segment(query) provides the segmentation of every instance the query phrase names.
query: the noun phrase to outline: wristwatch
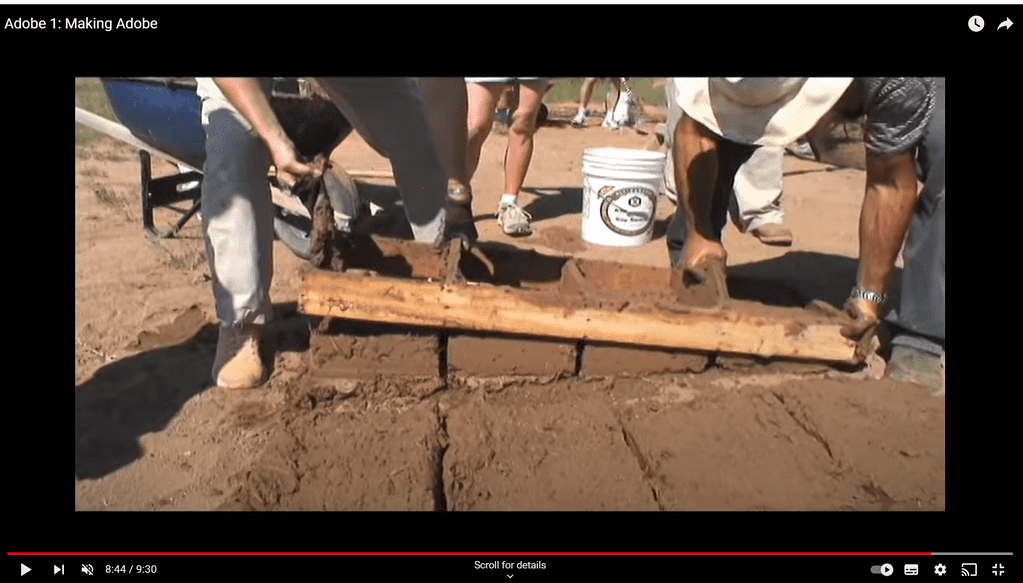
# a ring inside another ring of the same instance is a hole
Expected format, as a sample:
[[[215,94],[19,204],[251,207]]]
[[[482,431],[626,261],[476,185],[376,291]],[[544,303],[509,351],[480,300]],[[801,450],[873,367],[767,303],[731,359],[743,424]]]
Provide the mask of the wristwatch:
[[[885,294],[879,294],[856,286],[851,290],[850,298],[861,299],[868,301],[880,306],[888,296]]]

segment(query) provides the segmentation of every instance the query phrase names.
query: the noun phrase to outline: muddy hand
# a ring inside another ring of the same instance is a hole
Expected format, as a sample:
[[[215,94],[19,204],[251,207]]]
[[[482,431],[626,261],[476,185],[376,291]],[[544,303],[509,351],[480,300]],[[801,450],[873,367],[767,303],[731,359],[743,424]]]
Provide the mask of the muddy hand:
[[[446,237],[447,239],[459,238],[463,240],[463,248],[468,249],[474,246],[478,236],[478,232],[475,226],[470,206],[466,204],[462,204],[449,198],[446,203],[447,222]]]
[[[718,306],[722,305],[727,302],[729,298],[725,274],[725,264],[723,258],[713,257],[708,257],[701,264],[696,267],[690,268],[687,271],[694,277],[702,280],[701,285],[708,289],[714,299],[714,304]]]
[[[277,180],[289,189],[293,188],[300,178],[307,177],[318,178],[323,171],[322,163],[318,169],[306,164],[299,159],[293,144],[284,141],[280,141],[270,146],[272,162],[276,170]]]
[[[684,304],[718,306],[725,304],[729,299],[725,274],[726,253],[720,243],[694,237],[683,250],[683,264],[675,268],[676,275],[673,281],[678,300]]]
[[[686,243],[683,249],[683,263],[687,269],[697,269],[711,259],[718,260],[723,267],[727,259],[727,254],[722,244],[719,242],[693,235]]]
[[[447,216],[446,240],[459,243],[459,251],[455,260],[461,278],[479,281],[486,280],[493,277],[495,273],[495,265],[476,244],[478,235],[469,205],[461,203],[449,197],[446,208]],[[449,258],[453,256],[449,251]],[[448,279],[451,279],[450,273]]]
[[[318,155],[310,165],[306,166],[312,171],[299,177],[292,184],[288,185],[288,189],[292,195],[297,197],[314,217],[314,208],[320,194],[326,195],[323,178],[330,162],[322,155]]]
[[[872,347],[872,340],[879,324],[878,307],[867,300],[850,298],[845,305],[845,312],[853,321],[845,325],[839,330],[842,335],[857,343],[855,354],[857,358],[864,359],[870,354]]]

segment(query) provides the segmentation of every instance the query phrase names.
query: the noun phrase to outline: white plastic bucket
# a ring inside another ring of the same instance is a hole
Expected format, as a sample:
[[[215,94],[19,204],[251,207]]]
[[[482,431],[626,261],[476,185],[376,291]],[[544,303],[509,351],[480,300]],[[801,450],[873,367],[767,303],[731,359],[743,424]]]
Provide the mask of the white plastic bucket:
[[[658,152],[615,148],[592,148],[584,151],[582,167],[583,171],[583,201],[581,234],[584,241],[600,245],[618,247],[631,247],[640,246],[650,241],[656,210],[657,197],[662,187],[666,154]]]

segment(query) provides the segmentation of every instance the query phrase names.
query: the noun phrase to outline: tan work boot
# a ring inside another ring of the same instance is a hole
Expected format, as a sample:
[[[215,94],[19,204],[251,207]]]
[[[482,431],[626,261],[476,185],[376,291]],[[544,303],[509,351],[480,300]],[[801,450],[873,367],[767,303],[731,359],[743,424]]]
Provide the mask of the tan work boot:
[[[245,325],[243,326],[220,327],[217,348],[213,370],[213,376],[218,386],[230,389],[247,389],[256,387],[264,382],[265,370],[259,354],[260,338],[262,325]]]
[[[752,234],[765,244],[770,245],[788,246],[792,244],[793,240],[793,236],[791,230],[779,224],[773,224],[769,223],[761,226],[753,230]]]

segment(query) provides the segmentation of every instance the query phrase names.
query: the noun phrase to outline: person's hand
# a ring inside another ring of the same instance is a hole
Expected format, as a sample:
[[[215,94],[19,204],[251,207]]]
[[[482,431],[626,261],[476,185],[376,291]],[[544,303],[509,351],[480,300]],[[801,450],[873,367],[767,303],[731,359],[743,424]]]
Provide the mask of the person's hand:
[[[849,298],[844,307],[845,312],[853,321],[845,325],[839,330],[842,335],[857,343],[855,353],[857,357],[862,359],[868,357],[872,347],[871,343],[879,323],[879,306],[870,301],[858,298]]]
[[[719,262],[722,266],[726,264],[727,254],[722,244],[719,242],[704,238],[697,235],[690,235],[684,246],[682,252],[683,255],[682,260],[686,269],[697,269],[705,265],[711,260],[715,262]]]
[[[672,282],[679,300],[694,305],[723,306],[729,299],[725,275],[726,253],[723,246],[718,242],[696,236],[688,239],[682,251],[682,262]]]
[[[290,189],[294,187],[300,178],[308,176],[316,177],[317,171],[311,166],[304,163],[299,159],[293,144],[289,141],[281,139],[268,144],[273,164],[276,170],[277,180]]]

